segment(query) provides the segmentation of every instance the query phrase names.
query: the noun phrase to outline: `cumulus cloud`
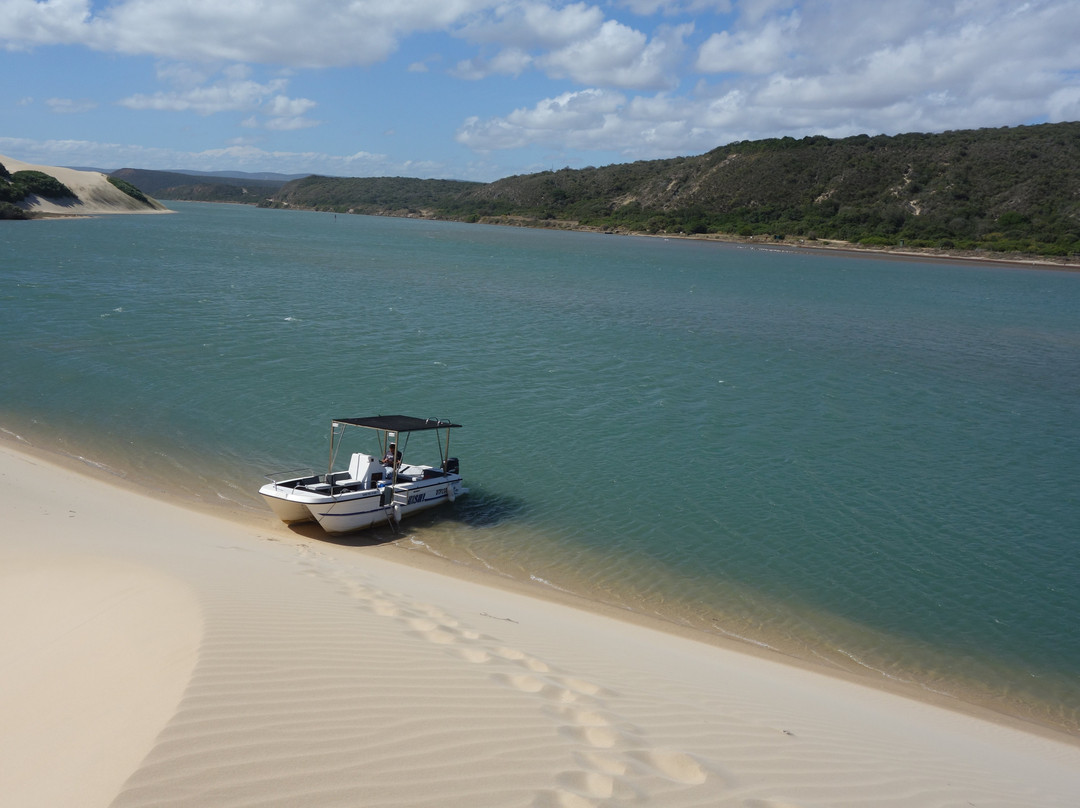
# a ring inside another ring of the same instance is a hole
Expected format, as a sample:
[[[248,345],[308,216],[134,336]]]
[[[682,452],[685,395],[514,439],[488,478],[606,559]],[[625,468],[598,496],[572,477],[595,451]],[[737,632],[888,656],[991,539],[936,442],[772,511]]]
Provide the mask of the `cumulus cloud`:
[[[537,142],[559,143],[570,132],[578,144],[599,138],[615,114],[627,101],[621,93],[593,89],[579,92],[568,92],[557,97],[543,100],[531,108],[519,108],[505,117],[484,121],[474,117],[467,120],[457,133],[457,141],[479,151],[513,148]]]
[[[701,152],[735,140],[820,133],[837,137],[866,132],[936,131],[1034,121],[1080,119],[1080,16],[1065,0],[1032,0],[1020,6],[1005,0],[959,1],[906,0],[869,15],[857,0],[829,0],[795,3],[788,0],[745,0],[732,6],[737,19],[728,30],[705,32],[691,66],[700,76],[692,93],[677,94],[673,84],[652,95],[638,92],[605,110],[602,121],[551,114],[564,128],[559,138],[566,148],[590,141],[632,159]],[[642,42],[612,27],[611,45],[604,50],[610,62],[594,61],[583,40],[545,57],[545,66],[583,84],[639,90],[648,85],[640,78],[620,83],[612,64]],[[458,140],[475,148],[493,149],[556,141],[552,127],[538,128],[519,110],[485,120],[470,118],[458,131]],[[687,3],[628,0],[621,4],[640,13],[667,13]],[[561,96],[537,103],[531,113],[562,111]]]
[[[82,44],[98,50],[128,54],[148,54],[160,58],[196,61],[232,61],[311,68],[372,64],[383,60],[397,49],[402,38],[418,32],[445,30],[482,11],[502,4],[497,0],[366,0],[236,0],[118,0],[97,10],[89,0],[6,0],[0,6],[0,42],[10,49],[23,49],[37,45]]]
[[[604,14],[599,8],[580,2],[560,7],[536,0],[504,3],[494,8],[490,16],[477,16],[460,28],[459,36],[470,41],[480,43],[494,43],[500,46],[528,50],[538,48],[558,48],[579,39],[591,36],[604,22]]]
[[[713,33],[699,49],[696,67],[702,73],[736,72],[747,74],[764,74],[785,67],[786,56],[796,45],[800,17],[795,11],[786,16],[768,20],[763,26],[754,30],[743,30],[733,34],[727,31]]]
[[[288,84],[287,78],[276,78],[262,84],[250,78],[250,69],[242,65],[233,65],[225,69],[217,79],[211,81],[212,75],[183,65],[165,65],[158,68],[158,77],[171,85],[174,89],[148,94],[136,94],[122,99],[117,103],[131,109],[182,112],[190,111],[203,116],[224,112],[257,112],[243,122],[245,126],[254,127],[264,125],[268,129],[285,131],[311,127],[319,123],[303,117],[317,105],[315,101],[303,98],[291,98],[283,94]]]
[[[675,66],[685,48],[683,38],[694,29],[690,24],[672,27],[661,27],[651,39],[644,33],[615,20],[606,19],[598,7],[579,3],[558,7],[539,2],[506,3],[489,17],[480,18],[461,28],[457,35],[477,45],[498,45],[494,55],[479,55],[457,63],[455,76],[476,80],[495,74],[518,75],[530,68],[536,68],[557,79],[567,79],[579,84],[630,89],[666,89],[678,81]]]
[[[674,67],[684,49],[683,39],[694,29],[690,24],[660,29],[657,36],[650,40],[642,33],[609,19],[592,36],[575,41],[560,49],[550,53],[539,61],[553,76],[569,78],[580,84],[633,89],[669,89],[678,84],[678,77]]]

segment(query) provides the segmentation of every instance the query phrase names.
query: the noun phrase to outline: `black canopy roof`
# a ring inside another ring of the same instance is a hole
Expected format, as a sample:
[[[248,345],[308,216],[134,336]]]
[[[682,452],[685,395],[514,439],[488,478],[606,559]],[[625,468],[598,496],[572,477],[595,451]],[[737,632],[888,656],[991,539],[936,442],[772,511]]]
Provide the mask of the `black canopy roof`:
[[[440,429],[457,428],[461,425],[438,419],[426,419],[400,415],[379,416],[352,418],[336,418],[332,421],[336,423],[394,432],[408,432]]]

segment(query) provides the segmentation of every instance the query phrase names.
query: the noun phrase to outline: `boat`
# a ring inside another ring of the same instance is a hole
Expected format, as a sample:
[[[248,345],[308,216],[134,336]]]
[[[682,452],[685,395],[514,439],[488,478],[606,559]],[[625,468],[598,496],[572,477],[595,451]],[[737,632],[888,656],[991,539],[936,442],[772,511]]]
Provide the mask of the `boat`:
[[[459,459],[449,455],[451,430],[462,426],[445,420],[396,415],[333,419],[331,423],[330,456],[327,473],[318,475],[310,468],[269,474],[259,492],[278,518],[288,524],[316,521],[327,534],[342,534],[385,523],[395,526],[406,517],[454,500],[468,492],[459,471]],[[336,458],[349,430],[355,429],[370,430],[379,447],[379,455],[352,452],[346,469],[333,471]],[[437,440],[439,461],[437,465],[405,463],[403,457],[413,433],[432,433]]]

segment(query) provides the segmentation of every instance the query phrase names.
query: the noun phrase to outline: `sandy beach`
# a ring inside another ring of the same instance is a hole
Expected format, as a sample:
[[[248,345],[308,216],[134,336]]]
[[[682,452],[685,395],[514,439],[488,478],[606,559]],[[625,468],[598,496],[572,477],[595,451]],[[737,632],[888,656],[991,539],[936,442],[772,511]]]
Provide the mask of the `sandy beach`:
[[[1072,739],[993,722],[801,668],[493,586],[403,564],[363,546],[344,546],[309,538],[274,522],[247,524],[192,511],[59,465],[10,441],[0,444],[4,529],[0,545],[0,601],[4,605],[0,657],[0,802],[7,806],[601,806],[630,805],[795,808],[799,806],[1074,806],[1080,798],[1080,746]]]

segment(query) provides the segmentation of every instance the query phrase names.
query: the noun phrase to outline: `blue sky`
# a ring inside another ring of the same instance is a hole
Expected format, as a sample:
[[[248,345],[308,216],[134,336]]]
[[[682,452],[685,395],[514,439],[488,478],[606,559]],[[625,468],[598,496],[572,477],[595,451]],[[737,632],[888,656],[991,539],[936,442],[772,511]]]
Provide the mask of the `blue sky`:
[[[734,141],[778,136],[888,134],[1080,120],[1080,15],[1075,0],[801,0],[280,0],[0,0],[0,153],[31,163],[119,168],[268,171],[349,176],[403,176],[481,180],[551,169],[697,154]]]

